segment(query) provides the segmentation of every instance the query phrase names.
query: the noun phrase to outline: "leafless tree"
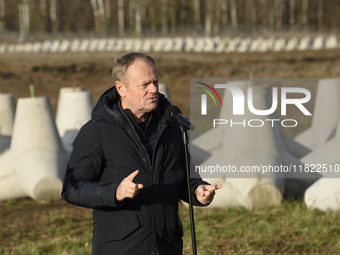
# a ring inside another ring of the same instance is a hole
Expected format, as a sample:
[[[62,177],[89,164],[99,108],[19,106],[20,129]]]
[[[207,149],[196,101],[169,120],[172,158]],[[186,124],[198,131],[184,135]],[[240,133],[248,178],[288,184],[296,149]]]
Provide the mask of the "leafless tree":
[[[94,19],[95,26],[94,24],[95,30],[96,32],[100,33],[106,30],[105,23],[105,17],[104,4],[103,0],[91,0],[91,3]]]
[[[118,0],[118,20],[119,34],[120,36],[124,36],[125,29],[124,22],[124,0]]]
[[[200,18],[200,0],[193,0],[194,16],[195,25],[198,26],[200,26],[201,21]]]
[[[222,15],[221,22],[223,26],[226,26],[228,22],[228,1],[226,0],[222,0],[221,5],[221,10],[222,14],[220,15]]]
[[[5,18],[5,0],[0,0],[0,31],[4,31],[6,29]]]
[[[162,32],[163,36],[167,35],[168,33],[168,18],[167,14],[168,10],[168,0],[162,0]]]
[[[104,1],[105,6],[104,11],[105,9],[106,29],[108,33],[111,23],[111,5],[110,0],[104,0]]]
[[[223,0],[216,0],[218,1],[214,1],[213,8],[213,14],[214,12],[213,21],[213,30],[216,35],[218,33],[220,29],[220,25],[221,19],[222,11],[220,7],[221,5],[221,1]]]
[[[135,33],[137,36],[141,36],[142,31],[141,14],[141,2],[140,0],[138,1],[135,0],[134,2],[135,10]]]
[[[29,12],[30,14],[29,5],[29,0],[21,0],[21,3],[20,1],[18,6],[19,14],[19,28],[20,32],[19,41],[25,41],[27,36],[29,32],[30,24],[30,17]]]
[[[260,14],[262,17],[262,25],[263,27],[267,27],[268,25],[268,1],[266,0],[260,0],[260,2],[261,14]]]
[[[231,15],[231,20],[232,26],[234,31],[237,31],[238,24],[237,17],[237,9],[235,0],[228,0],[230,1]]]
[[[169,4],[169,9],[170,25],[171,33],[175,33],[176,25],[176,18],[177,20],[176,13],[176,2],[172,1]],[[181,15],[180,18],[182,18]]]
[[[295,0],[289,0],[289,23],[290,27],[293,27],[295,24]]]
[[[44,33],[46,29],[46,17],[47,19],[46,10],[47,12],[46,0],[40,0],[40,5],[41,21],[41,28]]]
[[[306,28],[308,24],[308,0],[302,0],[302,7],[301,22],[302,26]]]
[[[280,30],[282,27],[283,5],[283,4],[282,0],[277,0],[275,1],[276,17],[276,29]]]
[[[211,35],[212,19],[212,12],[213,8],[212,5],[212,1],[206,1],[206,5],[205,18],[205,33],[207,36]]]
[[[154,35],[156,32],[156,21],[155,10],[153,0],[149,0],[148,4],[148,8],[147,6],[149,12],[150,18],[150,25],[151,31]]]
[[[58,24],[57,7],[57,0],[50,0],[50,15],[52,27],[52,31],[53,33],[57,33],[58,31]]]
[[[317,18],[317,22],[318,30],[321,31],[323,27],[323,0],[318,0]]]
[[[256,0],[251,0],[253,1],[250,1],[251,18],[251,22],[253,26],[256,25],[257,21],[256,6]]]

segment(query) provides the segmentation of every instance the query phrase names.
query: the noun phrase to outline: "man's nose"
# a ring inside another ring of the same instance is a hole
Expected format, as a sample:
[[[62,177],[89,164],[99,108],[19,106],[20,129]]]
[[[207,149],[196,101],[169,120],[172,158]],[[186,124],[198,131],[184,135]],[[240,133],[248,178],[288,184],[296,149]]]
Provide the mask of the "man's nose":
[[[156,84],[152,83],[151,85],[150,83],[150,91],[149,89],[150,93],[157,93],[158,91],[158,83]]]

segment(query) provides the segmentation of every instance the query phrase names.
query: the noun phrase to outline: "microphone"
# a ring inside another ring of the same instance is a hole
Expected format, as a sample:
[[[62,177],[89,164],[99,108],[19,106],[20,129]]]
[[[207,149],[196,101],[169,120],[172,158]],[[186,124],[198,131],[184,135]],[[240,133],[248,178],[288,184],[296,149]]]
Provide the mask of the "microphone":
[[[176,121],[183,129],[193,131],[195,128],[193,124],[186,118],[181,115],[181,112],[179,108],[175,106],[169,106],[165,111],[165,116],[167,119],[168,120],[172,122]]]

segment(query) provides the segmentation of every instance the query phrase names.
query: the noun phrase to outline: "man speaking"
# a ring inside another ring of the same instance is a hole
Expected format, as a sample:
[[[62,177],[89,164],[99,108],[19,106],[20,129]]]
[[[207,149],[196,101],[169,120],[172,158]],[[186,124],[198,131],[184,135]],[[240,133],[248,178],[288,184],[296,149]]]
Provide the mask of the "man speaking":
[[[116,85],[104,93],[100,98],[92,113],[92,119],[82,127],[74,142],[64,181],[62,193],[63,199],[72,204],[93,209],[93,244],[92,255],[129,255],[160,254],[177,255],[182,254],[183,245],[182,240],[183,232],[178,213],[178,198],[188,202],[188,189],[186,180],[184,148],[182,144],[181,131],[177,123],[168,121],[164,115],[165,110],[171,105],[164,95],[158,93],[158,76],[154,60],[150,56],[140,53],[130,53],[118,57],[112,73]],[[194,205],[201,206],[207,205],[212,201],[215,191],[222,185],[210,185],[199,178],[193,178],[191,188],[196,195],[193,199]]]

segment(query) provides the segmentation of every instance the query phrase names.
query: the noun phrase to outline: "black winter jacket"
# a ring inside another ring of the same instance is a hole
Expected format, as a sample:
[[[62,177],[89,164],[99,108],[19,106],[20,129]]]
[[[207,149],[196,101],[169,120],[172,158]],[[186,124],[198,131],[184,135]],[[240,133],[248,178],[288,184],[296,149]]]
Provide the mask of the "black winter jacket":
[[[164,111],[171,103],[160,93],[158,107],[153,111],[153,115],[156,119],[158,136],[152,158],[150,158],[138,135],[130,119],[120,111],[118,106],[119,98],[116,88],[111,88],[102,95],[93,111],[91,120],[82,127],[74,142],[65,177],[62,193],[63,199],[72,204],[93,209],[93,254],[98,255],[112,254],[119,255],[130,255],[159,254],[173,255],[182,254],[182,240],[183,232],[178,213],[178,198],[188,202],[188,195],[186,183],[185,160],[180,129],[176,122],[168,122],[164,116]],[[116,200],[116,189],[121,181],[137,169],[140,173],[135,177],[134,182],[144,184],[142,188],[134,199],[126,199],[118,204]],[[199,178],[192,178],[192,190],[201,184],[207,184]],[[195,205],[201,205],[196,198],[192,198]]]

